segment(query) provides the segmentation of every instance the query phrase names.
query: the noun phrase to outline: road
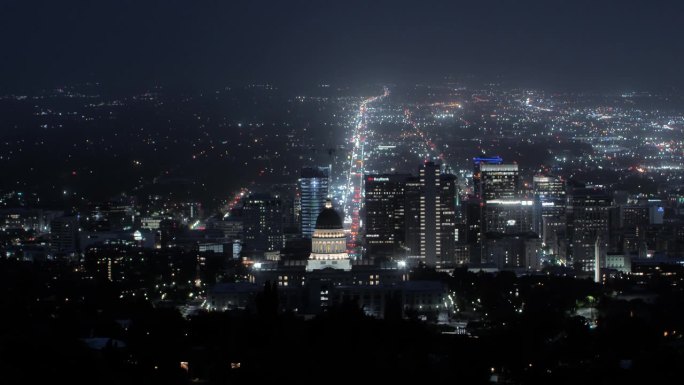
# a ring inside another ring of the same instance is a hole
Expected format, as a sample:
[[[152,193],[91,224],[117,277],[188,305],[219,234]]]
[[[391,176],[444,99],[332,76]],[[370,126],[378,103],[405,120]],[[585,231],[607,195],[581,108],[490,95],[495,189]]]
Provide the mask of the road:
[[[420,144],[421,144],[424,161],[431,161],[438,162],[445,166],[447,165],[442,152],[438,150],[436,145],[424,131],[420,129],[419,125],[415,121],[412,116],[410,109],[406,108],[404,111],[404,123],[410,126],[414,129],[416,137],[420,138]]]
[[[365,156],[364,148],[366,140],[367,118],[367,107],[368,105],[389,95],[389,91],[385,86],[383,95],[376,96],[365,99],[361,102],[356,118],[356,122],[349,141],[353,144],[351,155],[348,174],[347,173],[346,193],[344,201],[345,225],[345,229],[348,233],[347,246],[347,251],[352,259],[358,259],[362,257],[362,247],[361,230],[362,224],[360,216],[364,196],[363,183]]]

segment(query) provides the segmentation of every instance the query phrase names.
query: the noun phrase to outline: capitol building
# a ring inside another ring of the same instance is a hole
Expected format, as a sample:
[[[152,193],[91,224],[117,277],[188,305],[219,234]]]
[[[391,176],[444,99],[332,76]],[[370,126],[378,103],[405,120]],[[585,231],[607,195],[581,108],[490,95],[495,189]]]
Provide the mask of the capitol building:
[[[389,303],[398,303],[403,312],[409,311],[437,314],[443,319],[448,312],[446,304],[447,292],[444,285],[437,281],[410,281],[410,269],[403,260],[388,260],[378,261],[371,259],[352,260],[347,253],[347,239],[340,214],[335,210],[331,201],[327,200],[318,215],[311,240],[311,251],[307,259],[261,260],[253,264],[248,281],[229,284],[218,284],[209,292],[206,309],[213,310],[248,309],[259,292],[263,291],[266,284],[277,286],[280,310],[303,315],[319,314],[329,308],[347,302],[354,302],[368,315],[380,318],[384,317]]]
[[[344,232],[343,224],[339,214],[333,208],[331,200],[327,199],[324,208],[318,216],[315,229],[312,238],[312,251],[306,266],[306,271],[310,272],[327,268],[338,269],[346,271],[351,271],[351,265],[350,259],[346,251],[346,236]]]

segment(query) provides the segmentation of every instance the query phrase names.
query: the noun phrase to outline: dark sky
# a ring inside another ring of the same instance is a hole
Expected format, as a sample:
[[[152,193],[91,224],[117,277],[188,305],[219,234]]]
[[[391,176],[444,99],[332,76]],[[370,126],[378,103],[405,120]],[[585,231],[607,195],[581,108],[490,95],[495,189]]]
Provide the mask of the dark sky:
[[[232,81],[271,81],[276,83],[334,81],[397,81],[471,75],[484,81],[501,79],[530,86],[559,85],[627,87],[657,87],[684,84],[684,0],[568,0],[374,1],[322,0],[308,1],[150,0],[0,0],[0,91],[94,80],[125,85],[175,84],[205,86],[222,85]]]

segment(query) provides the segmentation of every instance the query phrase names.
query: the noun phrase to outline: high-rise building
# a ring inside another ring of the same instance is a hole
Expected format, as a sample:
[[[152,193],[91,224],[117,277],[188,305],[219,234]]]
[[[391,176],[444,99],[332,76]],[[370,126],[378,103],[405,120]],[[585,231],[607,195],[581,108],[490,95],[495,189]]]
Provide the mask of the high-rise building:
[[[284,184],[275,184],[270,186],[269,193],[276,195],[280,198],[283,217],[283,225],[284,229],[296,228],[297,233],[299,231],[297,195],[298,195],[298,185],[295,183],[288,183]]]
[[[473,164],[474,168],[473,175],[473,192],[475,197],[481,197],[481,165],[499,165],[503,163],[503,158],[496,156],[498,157],[479,157],[473,158]]]
[[[457,221],[459,206],[459,196],[456,176],[449,173],[445,173],[440,176],[440,197],[441,209],[440,218],[441,222],[440,227],[440,232],[442,252],[442,265],[452,265],[456,263],[457,258],[456,245],[459,240],[459,230],[457,227]]]
[[[465,222],[464,234],[465,232],[465,241],[469,246],[468,250],[470,254],[469,261],[479,263],[481,258],[480,252],[481,248],[482,232],[482,204],[480,199],[471,197],[471,198],[462,202],[463,217]]]
[[[535,202],[535,222],[534,231],[540,235],[544,244],[546,244],[550,253],[563,261],[565,252],[561,250],[565,245],[567,218],[566,212],[567,206],[567,201],[565,181],[561,178],[550,176],[535,175],[533,178],[533,187]]]
[[[522,198],[524,199],[494,199],[486,201],[484,208],[484,226],[487,233],[499,233],[512,234],[529,232],[533,230],[534,224],[534,201]]]
[[[329,167],[306,167],[302,169],[299,183],[300,229],[303,238],[310,238],[313,234],[318,214],[323,210],[325,202],[329,194]]]
[[[515,199],[519,197],[519,173],[517,164],[480,164],[480,189],[481,195],[485,203],[489,200],[500,199]]]
[[[596,240],[601,239],[600,251],[603,256],[607,250],[604,245],[608,244],[610,223],[609,222],[612,200],[611,196],[602,188],[583,188],[573,190],[569,202],[569,222],[571,233],[571,254],[573,265],[582,271],[591,272],[595,269],[596,251]]]
[[[406,182],[411,176],[407,174],[383,174],[379,175],[365,175],[365,206],[364,222],[366,247],[369,256],[391,255],[398,251],[405,238],[405,198],[404,194]]]
[[[441,165],[431,162],[427,162],[420,167],[419,172],[419,220],[419,256],[428,266],[439,267],[455,264],[456,254],[455,248],[457,235],[456,218],[458,195],[457,181],[454,175],[441,173]],[[409,209],[407,205],[407,214]]]
[[[426,162],[419,170],[419,176],[421,188],[420,203],[420,257],[428,266],[435,266],[440,258],[442,253],[441,240],[441,207],[440,174],[440,166],[432,162]]]
[[[567,218],[565,214],[561,216],[551,216],[543,217],[541,234],[543,234],[542,240],[545,246],[546,252],[550,258],[563,265],[567,264],[568,241]]]
[[[459,240],[459,234],[465,229],[457,229],[458,189],[455,175],[441,173],[441,166],[432,162],[421,165],[418,178],[403,174],[370,175],[366,177],[366,241],[371,253],[374,249],[377,256],[381,247],[385,247],[384,251],[394,250],[394,255],[398,255],[398,249],[402,246],[409,257],[420,259],[430,266],[437,267],[456,264],[456,244]]]
[[[648,225],[662,225],[665,211],[662,201],[654,199],[655,200],[640,200],[637,204],[623,205],[619,205],[619,217],[620,227],[633,228],[640,227],[644,227]]]
[[[535,175],[533,178],[533,189],[535,196],[542,202],[553,203],[543,206],[547,207],[546,211],[552,211],[561,209],[564,210],[566,203],[566,188],[564,180],[558,177],[549,176]]]
[[[421,183],[419,177],[411,177],[406,180],[404,195],[404,244],[409,256],[417,258],[420,254],[421,234],[420,230],[421,228]]]
[[[541,239],[534,233],[521,233],[519,234],[495,234],[487,238],[485,242],[483,255],[486,261],[495,265],[500,269],[514,269],[537,270],[541,269]]]
[[[281,203],[280,199],[269,194],[252,194],[244,199],[242,210],[243,232],[244,249],[252,251],[278,251],[284,246],[283,235],[283,219]]]
[[[64,216],[53,219],[50,226],[51,244],[54,250],[60,253],[72,253],[76,251],[78,247],[78,233],[79,221],[77,216]]]
[[[512,239],[532,239],[536,237],[535,214],[535,201],[520,190],[518,164],[480,164],[481,216],[481,246],[481,263],[495,263],[500,266],[511,267],[525,267],[528,263],[524,262],[523,253],[511,254],[504,251],[504,257],[491,250],[504,250]]]
[[[519,190],[519,176],[517,164],[480,164],[480,188],[483,212],[482,217],[483,233],[518,233],[531,231],[533,226],[532,205],[531,201],[522,197]]]

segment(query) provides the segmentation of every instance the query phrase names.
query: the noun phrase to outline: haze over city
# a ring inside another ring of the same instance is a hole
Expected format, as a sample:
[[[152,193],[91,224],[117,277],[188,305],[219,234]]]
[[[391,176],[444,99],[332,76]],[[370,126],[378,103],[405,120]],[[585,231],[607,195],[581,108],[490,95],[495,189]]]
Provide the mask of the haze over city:
[[[445,76],[464,78],[475,76],[480,82],[504,80],[520,86],[590,87],[611,87],[622,90],[631,87],[681,87],[684,79],[677,65],[683,58],[680,44],[684,33],[679,25],[683,5],[678,1],[540,1],[534,0],[512,1],[496,0],[474,1],[357,1],[331,2],[299,1],[214,1],[191,4],[184,0],[156,1],[84,1],[8,0],[0,3],[0,27],[3,55],[0,70],[11,75],[2,77],[2,85],[20,89],[92,81],[135,87],[153,86],[152,82],[209,88],[232,81],[271,82],[286,84],[321,82],[391,82],[440,79]]]
[[[311,1],[68,1],[6,0],[0,3],[0,308],[0,376],[2,383],[149,384],[333,383],[362,381],[482,384],[680,384],[684,359],[684,138],[683,3],[676,1]]]

